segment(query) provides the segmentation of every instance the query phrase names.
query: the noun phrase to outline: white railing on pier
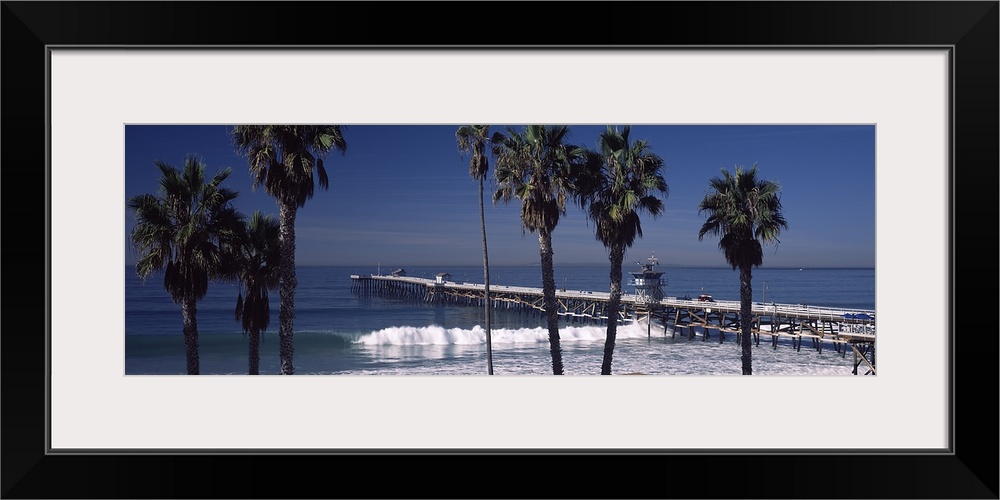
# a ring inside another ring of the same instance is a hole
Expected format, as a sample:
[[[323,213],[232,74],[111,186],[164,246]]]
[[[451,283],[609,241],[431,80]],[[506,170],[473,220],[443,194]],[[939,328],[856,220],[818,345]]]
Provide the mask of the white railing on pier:
[[[875,324],[875,311],[864,309],[836,308],[810,305],[753,302],[752,313],[761,316],[801,317],[840,322]],[[740,301],[715,300],[711,301],[672,297],[667,297],[654,304],[661,307],[697,309],[712,309],[718,312],[739,312],[741,307]],[[483,284],[465,282],[461,283],[450,281],[440,283],[433,279],[404,276],[378,275],[365,276],[372,279],[416,284],[431,287],[438,286],[454,290],[481,291],[485,288]],[[610,299],[610,292],[557,289],[557,298],[577,299],[605,301]],[[491,284],[491,292],[541,296],[543,292],[541,288]],[[622,303],[633,305],[645,305],[635,294],[624,293],[622,297]],[[360,275],[351,275],[352,279],[361,279]]]

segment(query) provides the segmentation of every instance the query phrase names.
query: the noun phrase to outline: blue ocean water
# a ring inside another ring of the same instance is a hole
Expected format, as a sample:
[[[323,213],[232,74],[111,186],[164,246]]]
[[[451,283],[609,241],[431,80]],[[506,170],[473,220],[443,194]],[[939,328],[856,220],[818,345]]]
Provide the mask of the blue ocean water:
[[[388,298],[361,296],[351,291],[351,274],[388,274],[394,267],[298,267],[294,330],[296,374],[486,375],[485,315],[482,308],[418,303]],[[137,278],[133,267],[127,266],[125,288],[125,374],[185,374],[181,311],[162,288],[162,276],[155,275],[142,282]],[[689,340],[655,325],[650,337],[644,325],[623,325],[618,330],[613,367],[613,372],[670,375],[740,375],[740,349],[731,335],[725,342]],[[753,271],[754,301],[810,305],[875,310],[875,269],[780,269],[758,268]],[[247,374],[247,340],[234,316],[237,288],[233,284],[213,283],[197,307],[201,374]],[[495,375],[547,375],[552,371],[544,317],[498,310],[492,318],[493,360]],[[852,375],[852,357],[839,354],[828,344],[820,353],[806,344],[799,351],[785,344],[775,349],[763,340],[753,351],[754,375]],[[739,300],[738,272],[728,268],[675,268],[660,266],[666,280],[665,296],[681,297],[709,293],[719,300]],[[563,321],[560,336],[566,375],[599,375],[601,366],[606,326]],[[556,287],[572,290],[608,291],[608,266],[556,266]],[[262,339],[260,374],[278,374],[278,291],[271,292],[271,323]],[[491,267],[491,285],[542,287],[539,266],[499,267]],[[453,281],[482,283],[482,267],[406,267],[407,275],[430,278],[441,272],[451,273]]]

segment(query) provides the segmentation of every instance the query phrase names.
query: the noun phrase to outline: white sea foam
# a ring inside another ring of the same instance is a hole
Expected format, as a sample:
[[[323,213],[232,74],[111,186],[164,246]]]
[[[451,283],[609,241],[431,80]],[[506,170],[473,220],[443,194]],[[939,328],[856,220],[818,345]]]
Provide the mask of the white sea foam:
[[[392,327],[378,330],[362,336],[354,342],[365,345],[469,345],[484,344],[486,340],[486,331],[479,324],[470,329],[454,328],[445,328],[438,326],[417,327],[411,326]],[[544,327],[513,329],[491,329],[492,344],[515,344],[548,342],[548,329]],[[573,326],[560,328],[560,341],[604,341],[607,334],[607,326],[592,325],[594,326]],[[632,323],[617,326],[616,339],[633,338],[645,338],[647,334],[644,324]]]

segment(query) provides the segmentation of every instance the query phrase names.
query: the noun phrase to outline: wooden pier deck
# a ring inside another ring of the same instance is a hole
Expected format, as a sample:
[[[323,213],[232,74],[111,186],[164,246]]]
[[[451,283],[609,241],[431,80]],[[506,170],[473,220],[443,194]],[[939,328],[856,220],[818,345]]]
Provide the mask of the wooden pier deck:
[[[874,374],[875,314],[873,310],[836,308],[811,305],[764,303],[754,302],[751,309],[751,331],[758,346],[761,336],[770,337],[772,345],[776,350],[780,339],[790,340],[795,350],[801,350],[803,339],[811,342],[813,348],[822,351],[824,343],[831,343],[835,350],[845,355],[852,350],[855,361],[855,375],[863,365],[869,374]],[[713,334],[723,343],[727,334],[740,338],[740,301],[707,301],[686,298],[666,297],[650,304],[634,294],[624,293],[618,314],[621,321],[645,321],[650,336],[654,325],[662,323],[663,333],[672,324],[672,334],[709,340]],[[405,276],[383,275],[351,275],[354,293],[393,297],[430,303],[462,305],[483,307],[484,285],[479,283],[457,282]],[[609,292],[557,289],[556,296],[559,306],[558,315],[574,321],[606,322],[608,317]],[[543,292],[541,288],[490,284],[490,299],[494,308],[544,312]]]

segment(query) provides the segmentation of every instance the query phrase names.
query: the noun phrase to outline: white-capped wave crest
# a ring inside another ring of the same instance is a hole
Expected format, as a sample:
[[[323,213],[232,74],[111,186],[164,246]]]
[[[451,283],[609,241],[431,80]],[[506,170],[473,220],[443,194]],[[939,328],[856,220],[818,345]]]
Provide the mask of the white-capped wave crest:
[[[486,340],[486,331],[479,324],[470,329],[458,328],[449,328],[433,325],[424,327],[406,326],[392,327],[378,330],[362,336],[354,342],[366,345],[469,345],[484,344]],[[511,329],[495,328],[491,330],[492,345],[503,344],[515,344],[548,342],[548,329],[544,327]],[[593,325],[594,326],[567,327],[559,328],[560,341],[605,341],[607,333],[607,326]],[[646,338],[647,333],[644,324],[632,323],[617,326],[616,339],[635,338]]]

